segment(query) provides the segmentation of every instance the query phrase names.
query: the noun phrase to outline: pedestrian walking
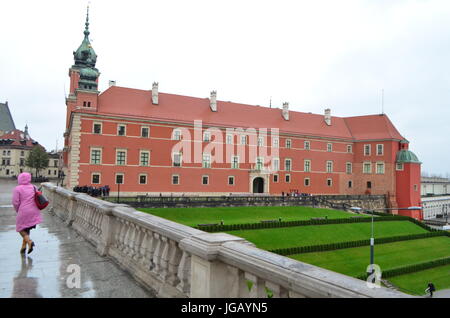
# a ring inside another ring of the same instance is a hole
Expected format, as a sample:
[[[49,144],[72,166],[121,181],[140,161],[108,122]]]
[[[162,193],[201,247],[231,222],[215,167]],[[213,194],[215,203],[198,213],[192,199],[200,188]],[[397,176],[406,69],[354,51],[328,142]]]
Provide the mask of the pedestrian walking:
[[[426,293],[430,293],[430,297],[433,297],[433,292],[435,291],[435,287],[433,283],[431,282],[429,282],[427,286],[427,289],[425,291]]]
[[[18,184],[13,191],[13,196],[12,203],[17,214],[16,217],[16,231],[23,237],[22,245],[20,253],[24,254],[28,245],[28,254],[32,252],[35,244],[30,237],[30,230],[36,228],[37,224],[41,223],[42,219],[40,211],[35,202],[35,192],[36,188],[31,183],[32,178],[30,173],[25,172],[18,175]]]

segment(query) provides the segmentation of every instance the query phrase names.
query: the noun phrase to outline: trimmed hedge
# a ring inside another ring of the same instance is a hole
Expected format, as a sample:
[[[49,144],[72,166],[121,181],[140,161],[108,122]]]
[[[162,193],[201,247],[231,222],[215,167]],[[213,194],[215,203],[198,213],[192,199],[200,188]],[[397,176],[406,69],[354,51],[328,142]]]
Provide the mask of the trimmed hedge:
[[[389,278],[405,274],[408,274],[425,270],[441,266],[450,265],[450,257],[446,257],[448,258],[443,258],[430,261],[401,267],[395,268],[388,270],[382,272],[382,278]],[[357,276],[358,279],[365,280],[368,278],[368,274],[367,273]]]
[[[314,245],[295,247],[279,249],[269,251],[284,256],[290,255],[306,253],[315,252],[320,252],[327,251],[350,248],[365,246],[371,245],[369,238],[364,240],[350,241],[334,243],[319,245]],[[376,244],[383,244],[395,242],[411,240],[427,238],[441,236],[448,236],[449,233],[444,231],[436,231],[432,232],[406,235],[380,238],[375,240]]]
[[[363,223],[372,222],[370,217],[365,218],[346,218],[334,219],[312,220],[283,221],[281,222],[259,223],[234,224],[222,225],[196,226],[195,228],[199,229],[206,232],[216,232],[231,231],[242,230],[265,229],[271,228],[294,227],[298,226],[321,225],[335,224],[358,223]],[[383,216],[374,218],[374,221],[400,221],[409,220],[412,218],[405,216],[396,215],[394,216]]]

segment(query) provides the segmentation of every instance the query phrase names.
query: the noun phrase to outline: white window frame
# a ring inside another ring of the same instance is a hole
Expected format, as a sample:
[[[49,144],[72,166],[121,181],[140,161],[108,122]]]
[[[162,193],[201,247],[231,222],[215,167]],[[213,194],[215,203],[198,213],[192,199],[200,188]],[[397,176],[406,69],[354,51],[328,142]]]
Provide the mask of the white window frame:
[[[126,166],[127,164],[127,149],[116,149],[115,164],[115,165],[120,166]],[[125,153],[125,157],[124,164],[119,164],[118,161],[118,154],[119,152],[123,152]]]
[[[331,143],[327,143],[327,152],[332,152],[333,150],[333,144]]]
[[[148,183],[148,174],[144,173],[142,173],[138,175],[138,184],[143,185],[149,184]],[[141,177],[144,176],[145,176],[145,183],[141,183]]]
[[[353,164],[350,162],[346,162],[346,173],[348,174],[352,174],[353,168]]]
[[[284,161],[284,170],[287,171],[292,171],[292,159],[290,158],[286,158]],[[289,162],[289,165],[287,163]],[[288,165],[289,166],[289,170],[288,167]]]
[[[92,174],[91,172],[91,184],[101,184],[101,173],[97,172],[93,172]],[[93,180],[94,175],[98,175],[99,182],[98,183],[94,183]]]
[[[379,157],[380,156],[384,155],[384,144],[377,144],[376,147],[376,153]],[[381,154],[379,151],[379,146],[381,146]]]
[[[255,165],[255,169],[258,170],[263,170],[264,168],[264,157],[257,157],[256,160]]]
[[[240,161],[239,163],[240,159],[239,156],[232,156],[231,159],[231,169],[239,169]],[[237,158],[237,166],[234,166],[234,158]]]
[[[178,174],[172,174],[171,177],[171,184],[174,185],[180,185],[181,183],[180,175]],[[174,177],[177,177],[178,183],[175,184],[173,181],[174,181]]]
[[[333,161],[329,160],[327,161],[326,162],[326,172],[329,173],[333,173],[334,168],[333,165],[334,167]],[[329,167],[329,163],[330,165],[330,170]]]
[[[182,135],[181,130],[177,128],[172,131],[172,134],[171,139],[174,140],[181,140]]]
[[[226,137],[226,144],[231,144],[232,146],[233,142],[233,135],[231,134],[227,134]]]
[[[257,137],[257,146],[259,147],[263,147],[264,145],[264,137]]]
[[[371,174],[372,172],[372,163],[370,162],[363,162],[363,174]],[[367,164],[369,167],[369,173],[368,171],[367,173],[365,168]]]
[[[235,184],[235,176],[228,176],[227,181],[228,186],[235,186],[236,182]],[[231,185],[229,181],[230,181],[231,178],[233,181],[233,182]]]
[[[243,145],[247,145],[248,141],[248,136],[246,135],[240,135],[240,144]]]
[[[311,145],[310,141],[304,141],[304,150],[309,150],[311,149]]]
[[[285,177],[285,182],[287,183],[291,183],[292,181],[291,174],[286,174]],[[287,178],[289,178],[289,181],[287,181]]]
[[[279,174],[274,174],[273,177],[273,179],[272,179],[274,183],[278,183],[279,181]],[[277,179],[278,180],[275,180],[275,176]]]
[[[94,147],[90,149],[90,164],[95,165],[101,165],[102,163],[102,148]],[[100,151],[100,156],[99,163],[94,163],[92,159],[93,150],[94,151]]]
[[[352,153],[353,151],[353,146],[351,145],[347,145],[347,153]]]
[[[150,127],[148,126],[141,126],[141,133],[140,137],[143,138],[150,138]],[[147,137],[143,136],[143,129],[147,129],[148,131],[148,135]]]
[[[311,160],[309,159],[305,159],[304,162],[304,172],[311,172]],[[308,166],[307,164],[308,162]]]
[[[333,182],[332,178],[327,178],[326,183],[327,181],[327,185],[328,187],[332,187],[333,186]]]
[[[273,158],[272,161],[272,167],[273,171],[279,171],[280,169],[280,160],[277,156],[277,158]]]
[[[211,154],[207,153],[203,153],[202,156],[202,168],[211,168]],[[205,158],[209,158],[206,160],[205,162]]]
[[[370,156],[371,154],[371,145],[369,144],[364,144],[364,148],[363,150],[364,156]],[[365,150],[368,149],[368,151]]]
[[[182,167],[182,162],[183,162],[182,158],[183,156],[181,152],[175,152],[173,153],[172,154],[172,167]],[[180,160],[179,165],[175,165],[175,157],[177,154],[180,158]]]
[[[278,138],[274,138],[272,141],[272,146],[275,148],[279,148],[279,140]]]
[[[205,185],[205,186],[209,185],[209,175],[202,175],[201,181],[201,185]],[[204,183],[203,182],[204,178],[206,178],[207,182],[206,184]]]
[[[125,124],[117,124],[117,136],[127,136],[127,125]],[[120,127],[124,127],[124,134],[122,135],[119,134],[120,130]]]
[[[139,155],[139,165],[141,166],[150,166],[150,151],[148,150],[140,150]],[[143,164],[142,161],[142,155],[143,153],[147,153],[148,155],[148,164],[146,165]]]
[[[101,135],[103,131],[103,126],[102,122],[93,122],[92,131],[92,133],[97,135]],[[100,125],[100,132],[98,133],[95,132],[95,127],[96,125]]]
[[[309,178],[304,178],[304,186],[308,186],[307,187],[311,186],[311,179]]]
[[[288,138],[288,139],[285,140],[285,148],[287,149],[291,149],[292,147],[292,140]]]
[[[211,132],[209,131],[205,131],[203,134],[203,142],[211,142]]]
[[[404,164],[400,162],[401,163],[396,163],[396,171],[403,171],[404,169]]]
[[[385,163],[383,162],[377,162],[376,165],[376,174],[385,174]],[[379,172],[379,166],[383,167],[382,168],[382,172]]]
[[[118,176],[122,176],[122,183],[120,183],[122,185],[125,183],[125,174],[123,173],[115,173],[115,184],[118,184],[117,182],[117,178]]]

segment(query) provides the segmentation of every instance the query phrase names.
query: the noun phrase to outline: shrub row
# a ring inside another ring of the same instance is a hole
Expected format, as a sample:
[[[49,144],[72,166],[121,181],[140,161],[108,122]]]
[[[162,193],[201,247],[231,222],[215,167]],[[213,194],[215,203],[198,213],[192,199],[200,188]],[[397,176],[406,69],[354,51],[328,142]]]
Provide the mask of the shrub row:
[[[450,257],[446,257],[448,258],[443,258],[430,261],[401,267],[395,268],[388,270],[382,272],[382,278],[389,278],[405,274],[408,274],[425,270],[441,266],[450,265]],[[366,273],[361,275],[357,276],[358,279],[367,280],[368,274]]]
[[[355,223],[364,223],[371,222],[371,217],[362,217],[360,218],[344,218],[334,219],[312,220],[283,221],[279,222],[256,223],[238,224],[216,225],[207,225],[203,226],[201,225],[194,227],[207,232],[216,232],[229,231],[244,230],[265,229],[272,228],[293,227],[297,226],[320,225],[336,224]],[[411,218],[404,216],[396,215],[394,216],[386,216],[378,217],[374,218],[374,221],[399,221],[408,220]]]
[[[350,248],[365,246],[371,245],[369,239],[364,240],[350,241],[334,243],[319,245],[315,245],[303,246],[287,248],[271,250],[270,252],[285,256],[290,255],[306,253],[315,252],[319,252]],[[427,238],[439,236],[444,236],[449,233],[442,231],[435,231],[437,232],[432,232],[399,236],[388,237],[376,239],[375,242],[377,244],[383,244],[395,242]]]

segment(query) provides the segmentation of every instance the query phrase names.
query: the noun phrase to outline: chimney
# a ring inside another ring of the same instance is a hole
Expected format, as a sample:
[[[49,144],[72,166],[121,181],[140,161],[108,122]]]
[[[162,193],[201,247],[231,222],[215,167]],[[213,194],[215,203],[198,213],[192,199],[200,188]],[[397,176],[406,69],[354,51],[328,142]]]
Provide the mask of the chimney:
[[[152,104],[157,105],[158,105],[158,82],[154,82],[152,86]]]
[[[289,120],[289,104],[288,102],[284,102],[283,104],[282,115],[285,120]]]
[[[324,117],[325,123],[329,126],[331,126],[331,111],[328,107],[327,109],[325,109]]]
[[[114,80],[109,80],[109,87],[114,86],[116,86],[116,81]]]
[[[215,91],[211,91],[210,96],[210,105],[211,111],[216,112],[217,110],[217,102],[216,98],[217,96],[217,92]]]

